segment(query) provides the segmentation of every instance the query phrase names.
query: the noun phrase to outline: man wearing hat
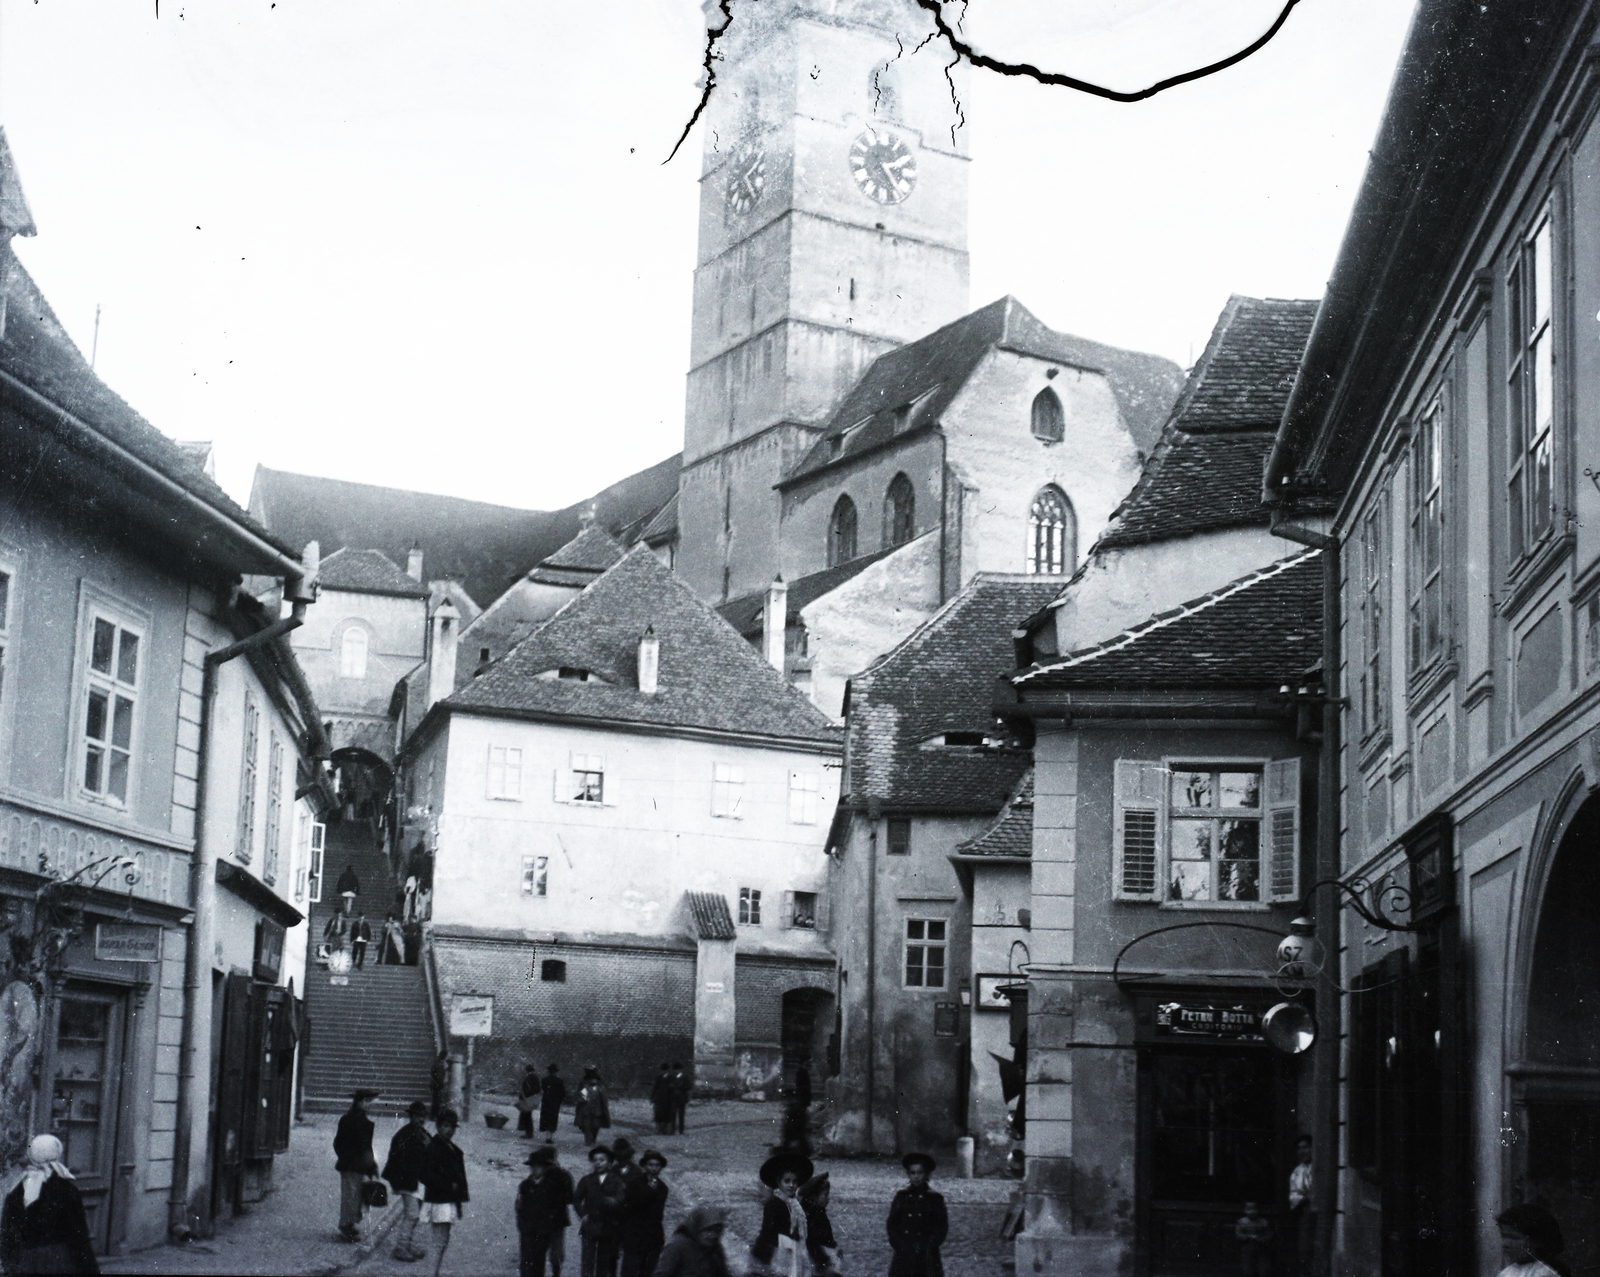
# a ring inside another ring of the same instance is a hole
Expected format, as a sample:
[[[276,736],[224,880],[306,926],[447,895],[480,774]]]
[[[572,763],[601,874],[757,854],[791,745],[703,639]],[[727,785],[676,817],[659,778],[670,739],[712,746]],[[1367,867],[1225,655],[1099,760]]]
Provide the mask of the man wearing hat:
[[[764,1205],[761,1229],[751,1247],[752,1257],[763,1266],[772,1265],[775,1255],[780,1255],[781,1269],[792,1270],[792,1253],[806,1251],[807,1233],[806,1214],[798,1196],[800,1186],[812,1177],[814,1168],[810,1159],[796,1150],[783,1149],[767,1159],[758,1172],[761,1183],[774,1191]]]
[[[569,1207],[573,1199],[573,1182],[570,1175],[557,1164],[557,1151],[552,1145],[544,1145],[534,1150],[526,1160],[531,1172],[519,1187],[515,1210],[521,1246],[519,1277],[544,1277],[547,1254],[554,1277],[559,1277],[564,1256],[564,1235],[570,1223]]]
[[[363,1088],[353,1092],[351,1105],[338,1122],[333,1147],[337,1159],[336,1166],[341,1182],[339,1234],[345,1240],[353,1242],[360,1240],[359,1225],[365,1210],[361,1187],[367,1176],[378,1174],[372,1146],[374,1126],[366,1111],[367,1103],[380,1094],[374,1090]]]
[[[622,1177],[614,1167],[612,1150],[603,1144],[597,1144],[588,1151],[592,1170],[577,1183],[574,1196],[574,1207],[581,1220],[582,1277],[617,1277],[622,1222],[627,1206],[626,1186]]]
[[[398,1130],[392,1138],[387,1159],[382,1174],[399,1196],[403,1213],[396,1226],[397,1238],[393,1254],[396,1259],[407,1262],[419,1260],[427,1253],[415,1244],[414,1233],[421,1214],[423,1195],[421,1182],[431,1138],[426,1128],[429,1105],[417,1099],[408,1108],[408,1122]]]
[[[948,1216],[943,1196],[929,1188],[928,1179],[937,1165],[932,1157],[922,1153],[910,1153],[902,1159],[908,1175],[908,1186],[895,1194],[887,1220],[888,1239],[894,1251],[888,1277],[944,1277],[940,1247],[948,1234]]]
[[[621,1277],[651,1277],[665,1243],[664,1211],[670,1187],[659,1177],[668,1160],[656,1150],[648,1150],[640,1156],[638,1181],[632,1186],[630,1206],[624,1218],[621,1245]]]

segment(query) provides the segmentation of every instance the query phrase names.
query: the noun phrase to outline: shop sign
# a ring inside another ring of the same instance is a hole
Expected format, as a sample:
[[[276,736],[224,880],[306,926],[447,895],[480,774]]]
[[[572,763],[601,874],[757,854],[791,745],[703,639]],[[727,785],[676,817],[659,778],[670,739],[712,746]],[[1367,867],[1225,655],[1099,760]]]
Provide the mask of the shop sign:
[[[960,1003],[951,1001],[941,1001],[934,1004],[934,1037],[952,1038],[958,1036]]]
[[[494,1002],[493,995],[453,994],[449,1011],[449,1032],[451,1036],[464,1037],[491,1036]]]
[[[102,961],[154,963],[161,961],[162,927],[155,925],[124,923],[99,923],[96,928],[95,958]]]
[[[1158,1004],[1156,1011],[1156,1031],[1158,1036],[1206,1037],[1218,1039],[1261,1040],[1261,1009],[1243,1006],[1225,1006],[1170,1002]]]

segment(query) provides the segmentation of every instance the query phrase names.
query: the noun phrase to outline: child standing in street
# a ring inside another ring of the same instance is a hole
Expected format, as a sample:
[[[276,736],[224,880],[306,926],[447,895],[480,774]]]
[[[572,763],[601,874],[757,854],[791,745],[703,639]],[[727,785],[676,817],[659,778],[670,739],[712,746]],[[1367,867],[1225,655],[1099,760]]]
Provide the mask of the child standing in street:
[[[469,1199],[463,1151],[452,1142],[459,1123],[454,1110],[441,1109],[436,1124],[436,1133],[428,1147],[422,1178],[425,1190],[422,1218],[431,1224],[434,1238],[439,1245],[434,1277],[439,1274],[450,1239],[452,1224],[463,1217],[465,1204]]]
[[[1272,1269],[1271,1243],[1273,1231],[1271,1222],[1261,1214],[1258,1202],[1245,1202],[1245,1213],[1236,1222],[1235,1235],[1241,1246],[1241,1277],[1271,1277]]]
[[[521,1248],[519,1277],[545,1277],[546,1256],[550,1257],[553,1277],[560,1277],[564,1245],[559,1245],[570,1222],[569,1207],[573,1197],[572,1179],[556,1165],[557,1153],[552,1145],[543,1145],[533,1151],[527,1160],[531,1172],[519,1187],[515,1210]]]
[[[909,1185],[895,1194],[887,1222],[888,1238],[894,1253],[889,1269],[889,1277],[943,1277],[941,1246],[948,1233],[948,1215],[943,1196],[929,1188],[929,1179],[936,1166],[934,1159],[926,1154],[912,1153],[902,1158]]]

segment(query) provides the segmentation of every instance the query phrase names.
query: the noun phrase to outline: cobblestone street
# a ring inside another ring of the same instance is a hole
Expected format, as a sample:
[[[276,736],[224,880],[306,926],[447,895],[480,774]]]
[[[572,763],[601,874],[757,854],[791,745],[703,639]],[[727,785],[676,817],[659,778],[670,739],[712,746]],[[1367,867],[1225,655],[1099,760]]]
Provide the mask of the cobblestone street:
[[[330,1147],[336,1116],[314,1115],[295,1127],[289,1152],[276,1161],[277,1192],[244,1215],[228,1222],[214,1239],[183,1248],[163,1247],[102,1262],[107,1274],[393,1274],[431,1272],[433,1259],[410,1264],[393,1261],[383,1213],[368,1216],[363,1246],[336,1240],[337,1184]],[[721,1204],[731,1212],[726,1247],[736,1273],[748,1266],[747,1247],[759,1223],[762,1193],[754,1172],[776,1135],[778,1105],[735,1102],[696,1103],[689,1111],[689,1131],[683,1136],[656,1138],[644,1101],[614,1101],[612,1137],[626,1134],[638,1148],[658,1147],[671,1162],[665,1176],[673,1188],[666,1215],[669,1233],[691,1204]],[[513,1130],[491,1131],[479,1116],[457,1136],[466,1156],[472,1198],[465,1220],[455,1227],[443,1267],[445,1274],[515,1274],[518,1252],[512,1205],[529,1143]],[[897,1161],[817,1159],[818,1169],[830,1171],[833,1189],[830,1216],[842,1246],[844,1271],[852,1277],[885,1274],[889,1258],[883,1223],[892,1194],[905,1180]],[[1013,1184],[999,1179],[964,1181],[939,1173],[934,1182],[949,1203],[952,1232],[943,1252],[950,1277],[1000,1277],[1012,1247],[997,1236]],[[576,1175],[584,1170],[581,1134],[568,1123],[557,1137],[563,1164]],[[379,1118],[375,1146],[380,1164],[398,1120]],[[567,1275],[578,1277],[576,1229],[569,1230]]]

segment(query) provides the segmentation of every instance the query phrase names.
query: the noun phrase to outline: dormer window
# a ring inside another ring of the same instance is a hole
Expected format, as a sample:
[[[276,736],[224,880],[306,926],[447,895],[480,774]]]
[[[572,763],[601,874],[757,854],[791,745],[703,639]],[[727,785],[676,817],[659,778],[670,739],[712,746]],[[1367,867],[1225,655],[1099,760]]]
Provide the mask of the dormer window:
[[[607,681],[593,671],[580,667],[563,666],[556,669],[544,671],[536,676],[539,680],[552,681],[567,681],[587,683],[602,683]]]
[[[920,744],[922,749],[956,749],[989,750],[1006,748],[1009,742],[1002,738],[991,736],[979,731],[950,731],[929,738]]]

